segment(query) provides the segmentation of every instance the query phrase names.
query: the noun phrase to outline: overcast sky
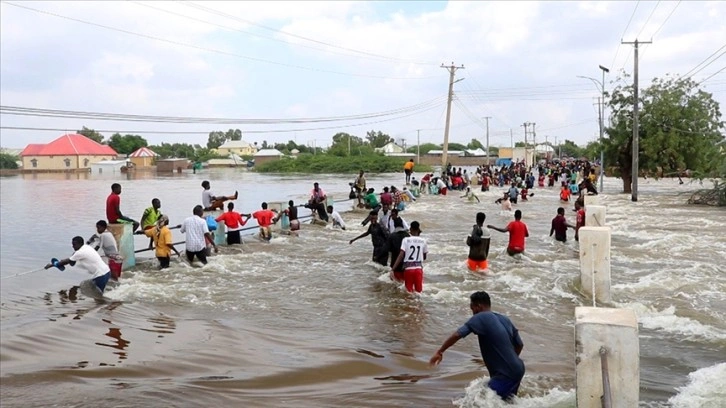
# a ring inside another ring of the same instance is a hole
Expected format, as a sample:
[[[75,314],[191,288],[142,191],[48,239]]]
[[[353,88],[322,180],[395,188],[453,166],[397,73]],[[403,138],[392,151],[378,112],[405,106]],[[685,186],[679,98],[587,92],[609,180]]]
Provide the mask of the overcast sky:
[[[583,145],[597,137],[597,85],[577,75],[602,79],[598,64],[610,68],[605,88],[612,88],[620,71],[633,72],[633,46],[620,44],[621,39],[654,42],[640,47],[640,79],[644,87],[656,76],[691,73],[721,103],[726,102],[726,71],[713,75],[726,66],[726,2],[513,2],[344,2],[213,2],[50,2],[2,1],[0,13],[0,101],[3,106],[158,116],[248,119],[324,118],[363,115],[367,117],[291,124],[199,124],[139,122],[1,115],[1,147],[23,147],[28,143],[44,143],[83,127],[142,134],[151,144],[166,142],[206,143],[208,131],[241,128],[245,141],[296,142],[325,146],[339,130],[363,137],[368,129],[380,130],[413,146],[420,128],[420,143],[443,141],[449,73],[440,64],[465,65],[456,72],[455,101],[452,108],[451,142],[468,143],[473,137],[485,141],[484,116],[490,116],[490,144],[508,147],[512,128],[515,142],[523,139],[522,122],[536,122],[537,140],[569,139]],[[53,130],[15,130],[7,127],[59,129]]]

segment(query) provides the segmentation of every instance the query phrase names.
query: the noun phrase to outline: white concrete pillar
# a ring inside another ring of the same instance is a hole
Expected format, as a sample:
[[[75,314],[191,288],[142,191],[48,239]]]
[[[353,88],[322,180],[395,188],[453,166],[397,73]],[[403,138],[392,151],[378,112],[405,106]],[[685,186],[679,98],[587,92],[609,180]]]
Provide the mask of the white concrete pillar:
[[[610,289],[611,270],[610,263],[611,230],[607,227],[594,227],[586,226],[579,229],[579,242],[581,278],[581,282],[583,293],[600,302],[610,303]]]
[[[273,210],[278,214],[282,213],[286,208],[287,210],[289,204],[281,202],[268,202],[268,209]],[[281,230],[285,231],[289,229],[289,218],[284,214],[280,219],[278,224],[273,224],[272,228]]]
[[[601,227],[605,227],[606,206],[597,205],[589,205],[591,206],[586,206],[585,211],[586,215],[585,224],[586,226]]]
[[[601,201],[600,199],[600,195],[591,195],[585,194],[584,196],[584,200],[585,208],[587,208],[591,205],[600,205]]]
[[[603,347],[606,354],[612,408],[637,408],[639,401],[639,346],[637,317],[632,309],[577,307],[575,313],[576,394],[578,408],[602,408],[601,398],[603,394],[602,367],[600,351]]]
[[[135,253],[133,229],[133,225],[126,223],[114,223],[112,224],[108,224],[108,229],[115,238],[118,250],[123,259],[122,270],[128,270],[135,266]],[[148,238],[144,236],[144,240],[148,241]]]

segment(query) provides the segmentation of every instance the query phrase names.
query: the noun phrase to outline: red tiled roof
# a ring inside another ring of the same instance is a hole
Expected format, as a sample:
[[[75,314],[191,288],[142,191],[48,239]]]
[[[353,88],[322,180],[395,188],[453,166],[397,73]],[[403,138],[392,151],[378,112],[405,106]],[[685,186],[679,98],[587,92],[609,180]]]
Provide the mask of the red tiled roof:
[[[40,144],[31,144],[26,147],[21,154],[21,156],[34,156],[89,155],[107,155],[116,156],[118,153],[109,146],[98,143],[80,134],[66,134],[49,143],[44,145]]]

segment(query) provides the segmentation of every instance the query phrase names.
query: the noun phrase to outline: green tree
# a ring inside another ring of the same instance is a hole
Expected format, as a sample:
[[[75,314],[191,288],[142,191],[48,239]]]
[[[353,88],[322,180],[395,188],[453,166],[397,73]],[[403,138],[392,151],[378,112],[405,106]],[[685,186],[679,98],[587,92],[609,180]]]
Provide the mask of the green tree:
[[[463,151],[467,149],[468,148],[464,145],[459,143],[449,143],[448,146],[448,151]]]
[[[18,168],[17,161],[18,161],[18,157],[14,155],[7,153],[0,153],[0,169],[16,169]]]
[[[473,150],[480,149],[478,148],[484,149],[486,149],[485,148],[479,140],[475,138],[472,138],[471,142],[467,144],[467,148]]]
[[[490,146],[489,150],[489,154],[494,156],[498,156],[499,152],[499,148],[494,146]]]
[[[515,142],[515,147],[525,147],[525,143],[523,142]]]
[[[642,91],[640,98],[641,108],[639,112],[639,168],[641,172],[648,173],[659,176],[681,172],[687,169],[702,174],[713,174],[717,171],[719,163],[715,158],[721,153],[717,144],[723,140],[724,123],[721,119],[720,107],[711,94],[700,89],[698,84],[689,78],[667,77],[662,79],[655,78],[650,86]],[[623,182],[623,191],[629,194],[632,190],[632,155],[633,89],[632,85],[618,85],[612,92],[609,104],[612,113],[610,126],[606,127],[608,139],[604,140],[606,159],[606,163],[612,163]]]
[[[227,133],[220,131],[214,131],[209,133],[208,139],[206,147],[210,149],[216,149],[227,141]]]
[[[240,129],[229,129],[225,134],[227,140],[238,141],[242,139],[242,133]]]
[[[127,155],[131,153],[139,148],[148,146],[148,142],[142,137],[138,135],[134,135],[128,134],[122,136],[120,133],[114,133],[108,141],[108,145],[121,155]]]
[[[82,129],[77,131],[77,133],[87,137],[99,143],[103,143],[104,137],[102,134],[92,129],[83,126]]]
[[[561,148],[561,155],[565,157],[570,157],[579,158],[584,155],[584,150],[580,147],[574,142],[570,140],[566,139],[563,143],[558,146],[558,152]]]
[[[363,154],[363,151],[367,152],[371,152],[372,150],[362,138],[343,132],[339,132],[332,137],[332,143],[327,152],[329,154],[342,157],[349,155],[349,150],[351,155],[359,155]]]
[[[190,158],[190,159],[194,157],[195,147],[189,144],[181,143],[177,143],[171,144],[167,143],[163,143],[159,145],[150,146],[150,149],[159,154],[160,158]]]
[[[434,150],[442,150],[442,146],[431,143],[425,143],[418,146],[418,150],[421,155],[427,154],[429,151]],[[409,153],[417,153],[417,146],[411,146],[413,147],[409,147],[406,151]]]
[[[384,146],[389,143],[394,141],[392,137],[387,134],[380,132],[382,131],[376,131],[372,130],[367,132],[366,139],[372,148],[379,148]]]

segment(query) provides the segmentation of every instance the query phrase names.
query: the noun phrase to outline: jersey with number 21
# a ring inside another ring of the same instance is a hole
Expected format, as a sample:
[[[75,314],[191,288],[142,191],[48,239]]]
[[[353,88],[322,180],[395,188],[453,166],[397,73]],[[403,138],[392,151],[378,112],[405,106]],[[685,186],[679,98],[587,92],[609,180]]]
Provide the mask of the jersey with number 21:
[[[411,236],[403,239],[402,241],[401,248],[404,252],[404,259],[403,259],[405,267],[421,267],[428,251],[427,248],[427,244],[425,239],[417,236]]]

